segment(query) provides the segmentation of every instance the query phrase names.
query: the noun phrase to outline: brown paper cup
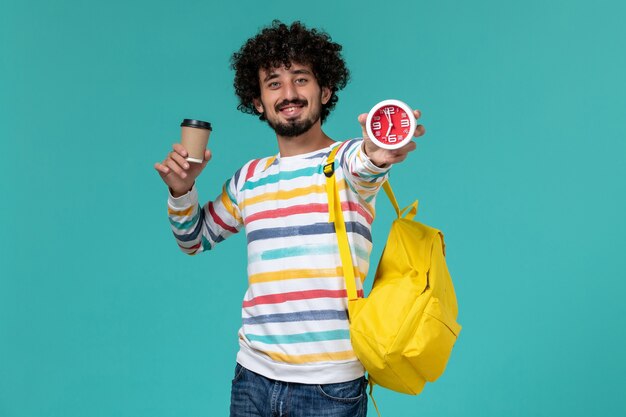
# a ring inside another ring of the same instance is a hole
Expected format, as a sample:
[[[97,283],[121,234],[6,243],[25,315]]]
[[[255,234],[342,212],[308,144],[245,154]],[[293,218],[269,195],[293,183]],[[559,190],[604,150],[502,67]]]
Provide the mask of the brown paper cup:
[[[181,143],[182,145],[188,153],[187,161],[197,163],[202,163],[204,160],[204,155],[208,142],[209,137],[212,130],[211,123],[198,120],[190,119],[184,119],[181,125],[182,129],[181,136]]]

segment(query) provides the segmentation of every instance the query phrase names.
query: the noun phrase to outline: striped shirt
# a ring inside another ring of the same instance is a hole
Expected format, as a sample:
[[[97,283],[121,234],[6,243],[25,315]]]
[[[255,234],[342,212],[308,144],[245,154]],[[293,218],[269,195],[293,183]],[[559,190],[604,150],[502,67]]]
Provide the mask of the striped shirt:
[[[360,377],[365,371],[351,348],[345,285],[334,225],[329,219],[326,180],[322,170],[331,149],[341,145],[336,157],[335,172],[355,270],[357,291],[362,295],[362,282],[367,275],[372,244],[371,232],[376,194],[390,169],[376,167],[361,149],[362,139],[337,142],[326,148],[309,153],[287,157],[278,156],[249,161],[227,181],[219,197],[200,207],[196,187],[184,196],[168,199],[169,217],[180,250],[191,255],[208,250],[243,227],[246,233],[248,254],[248,288],[242,304],[242,326],[239,332],[240,349],[236,359],[242,366],[270,378],[283,381],[318,384],[344,382]]]

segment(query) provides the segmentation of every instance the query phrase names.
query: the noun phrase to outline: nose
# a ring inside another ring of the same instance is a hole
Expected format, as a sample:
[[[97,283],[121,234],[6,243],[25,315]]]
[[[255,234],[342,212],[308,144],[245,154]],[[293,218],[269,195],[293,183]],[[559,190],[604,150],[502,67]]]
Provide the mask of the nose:
[[[291,83],[285,83],[284,86],[283,91],[283,95],[285,100],[291,101],[297,98],[298,96],[295,86]]]

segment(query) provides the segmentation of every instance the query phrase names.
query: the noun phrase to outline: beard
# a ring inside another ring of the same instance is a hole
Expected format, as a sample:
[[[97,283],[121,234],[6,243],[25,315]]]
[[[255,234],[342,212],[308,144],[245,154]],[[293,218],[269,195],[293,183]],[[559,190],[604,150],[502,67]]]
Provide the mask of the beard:
[[[321,113],[321,108],[303,120],[298,120],[296,119],[285,122],[280,122],[277,117],[273,120],[268,117],[267,122],[277,135],[285,137],[295,137],[303,134],[310,130],[313,125],[320,119]],[[286,100],[275,106],[276,113],[279,113],[281,107],[291,104],[304,106],[305,108],[309,103],[305,100],[294,99],[296,100]]]

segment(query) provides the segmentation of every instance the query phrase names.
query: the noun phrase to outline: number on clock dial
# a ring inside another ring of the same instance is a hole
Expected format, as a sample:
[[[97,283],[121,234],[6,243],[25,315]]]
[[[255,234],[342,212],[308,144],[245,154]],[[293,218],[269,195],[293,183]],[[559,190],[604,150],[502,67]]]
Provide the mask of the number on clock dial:
[[[404,139],[409,132],[406,128],[410,127],[409,115],[408,115],[400,108],[392,105],[381,107],[377,112],[377,116],[372,120],[376,120],[371,123],[371,129],[378,140],[388,143],[395,143]]]

